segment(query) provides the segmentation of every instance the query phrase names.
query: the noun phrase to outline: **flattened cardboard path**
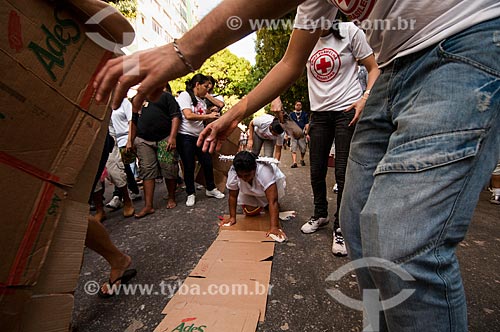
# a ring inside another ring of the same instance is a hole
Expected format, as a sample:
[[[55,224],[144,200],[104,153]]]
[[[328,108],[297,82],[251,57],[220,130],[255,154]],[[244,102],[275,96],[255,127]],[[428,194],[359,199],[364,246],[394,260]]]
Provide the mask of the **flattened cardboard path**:
[[[238,215],[236,225],[222,228],[217,238],[185,281],[178,291],[162,311],[166,316],[153,332],[191,331],[204,332],[255,332],[259,320],[264,322],[274,248],[274,242],[266,236],[266,232],[269,228],[270,221],[268,215],[253,217]]]

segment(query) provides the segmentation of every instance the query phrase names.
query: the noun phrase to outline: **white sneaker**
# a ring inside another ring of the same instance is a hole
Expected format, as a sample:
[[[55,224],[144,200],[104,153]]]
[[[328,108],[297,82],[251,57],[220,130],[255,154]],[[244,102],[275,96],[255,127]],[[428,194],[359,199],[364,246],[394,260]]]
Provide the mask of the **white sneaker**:
[[[347,256],[347,252],[343,236],[340,228],[338,228],[334,231],[333,235],[332,252],[335,256]]]
[[[110,208],[115,210],[120,208],[124,205],[123,204],[121,200],[118,196],[114,196],[106,205],[106,207]]]
[[[186,206],[191,207],[195,205],[195,194],[190,194],[192,195],[188,195],[187,198],[186,202]]]
[[[320,217],[320,218],[311,217],[301,228],[301,231],[306,234],[312,233],[317,231],[320,228],[325,226],[329,223],[329,219]]]
[[[206,196],[209,197],[213,197],[219,199],[221,199],[225,197],[225,195],[216,188],[212,189],[214,190],[206,190]]]

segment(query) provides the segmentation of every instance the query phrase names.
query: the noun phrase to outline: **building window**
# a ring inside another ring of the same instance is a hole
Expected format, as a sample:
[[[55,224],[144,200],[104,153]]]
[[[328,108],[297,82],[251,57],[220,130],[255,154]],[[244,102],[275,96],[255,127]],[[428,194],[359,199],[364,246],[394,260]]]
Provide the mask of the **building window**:
[[[158,22],[153,19],[152,20],[152,28],[158,35],[162,35],[162,30],[161,26]]]

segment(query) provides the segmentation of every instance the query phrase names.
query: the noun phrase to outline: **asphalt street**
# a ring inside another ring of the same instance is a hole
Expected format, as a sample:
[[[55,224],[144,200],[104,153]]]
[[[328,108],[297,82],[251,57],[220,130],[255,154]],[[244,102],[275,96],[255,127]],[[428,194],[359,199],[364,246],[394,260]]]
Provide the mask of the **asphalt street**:
[[[139,220],[132,218],[124,219],[120,210],[106,213],[108,218],[104,223],[116,245],[133,258],[133,267],[139,272],[133,283],[148,285],[157,290],[161,283],[167,291],[141,295],[122,295],[107,299],[85,293],[85,285],[90,282],[102,283],[107,280],[109,267],[102,257],[86,248],[78,286],[75,292],[75,305],[73,319],[73,331],[84,332],[105,332],[112,331],[139,332],[152,331],[164,317],[161,312],[175,289],[188,275],[217,236],[217,217],[228,212],[226,199],[219,200],[205,197],[204,190],[198,190],[196,206],[190,208],[185,206],[186,193],[181,192],[177,194],[178,207],[167,211],[165,199],[166,190],[163,183],[157,183],[155,194],[155,213]],[[349,332],[362,330],[362,314],[335,301],[325,290],[331,288],[339,289],[348,297],[359,298],[355,276],[349,274],[337,282],[324,281],[330,274],[347,263],[349,259],[336,257],[331,254],[332,224],[313,234],[305,235],[300,232],[300,226],[313,214],[312,195],[309,179],[309,163],[306,157],[306,167],[290,168],[291,158],[289,150],[284,150],[280,167],[287,176],[287,194],[282,203],[283,210],[297,210],[297,218],[282,224],[289,238],[287,244],[276,244],[271,277],[271,291],[269,295],[265,322],[259,325],[258,331],[320,332],[327,331]],[[467,297],[470,331],[497,331],[500,323],[500,206],[488,203],[490,193],[485,190],[481,194],[468,235],[459,247],[458,251]],[[331,189],[334,183],[333,168],[328,173],[330,215],[334,214],[336,197]],[[136,212],[143,206],[143,200],[135,201]],[[105,197],[109,200],[112,189],[108,186]]]

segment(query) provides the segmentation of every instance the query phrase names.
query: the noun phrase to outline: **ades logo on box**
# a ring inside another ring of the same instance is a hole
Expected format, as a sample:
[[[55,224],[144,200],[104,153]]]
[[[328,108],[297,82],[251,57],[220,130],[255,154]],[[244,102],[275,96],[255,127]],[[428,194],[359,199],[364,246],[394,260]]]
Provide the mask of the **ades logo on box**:
[[[41,25],[41,29],[45,35],[45,40],[40,45],[32,41],[29,43],[28,48],[33,51],[37,58],[54,82],[57,78],[54,72],[54,65],[64,69],[65,63],[64,58],[64,54],[68,45],[76,43],[80,39],[81,35],[80,29],[76,21],[69,19],[64,19],[60,17],[60,13],[61,9],[56,8],[54,11],[54,17],[57,23],[50,29],[44,24]]]
[[[206,325],[196,326],[193,322],[190,326],[185,323],[195,320],[197,318],[186,318],[182,320],[182,323],[173,329],[172,332],[176,331],[181,332],[204,332],[207,327]]]

